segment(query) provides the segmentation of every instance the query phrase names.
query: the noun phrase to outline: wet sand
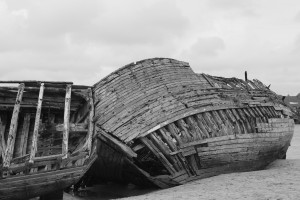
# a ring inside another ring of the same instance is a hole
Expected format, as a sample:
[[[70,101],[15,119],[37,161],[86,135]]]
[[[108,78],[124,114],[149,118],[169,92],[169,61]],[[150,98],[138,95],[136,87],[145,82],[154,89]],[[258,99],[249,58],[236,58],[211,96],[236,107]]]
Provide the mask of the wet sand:
[[[257,200],[274,199],[300,199],[300,125],[296,125],[293,139],[291,145],[287,153],[287,160],[278,160],[269,165],[266,170],[238,173],[226,174],[199,180],[184,185],[162,190],[141,190],[133,186],[109,185],[104,185],[91,188],[89,197],[82,198],[74,197],[68,194],[65,194],[64,199],[69,200],[74,199],[78,200],[111,199],[126,197],[125,199],[136,200],[153,199],[157,200],[178,199],[228,199],[253,199]]]

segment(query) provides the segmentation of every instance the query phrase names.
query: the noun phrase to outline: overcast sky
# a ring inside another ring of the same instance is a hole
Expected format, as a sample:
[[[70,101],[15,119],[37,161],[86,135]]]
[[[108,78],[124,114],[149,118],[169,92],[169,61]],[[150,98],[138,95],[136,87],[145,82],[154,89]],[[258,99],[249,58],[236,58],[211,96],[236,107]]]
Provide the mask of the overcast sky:
[[[267,85],[271,84],[271,89],[280,94],[296,95],[300,90],[300,0],[294,0],[173,0],[46,0],[0,0],[0,79],[5,80],[14,79],[23,80],[61,80],[72,81],[76,84],[92,85],[116,69],[129,63],[148,58],[157,57],[168,57],[189,62],[195,72],[228,77],[244,78],[244,71],[247,70],[249,79],[257,78]]]

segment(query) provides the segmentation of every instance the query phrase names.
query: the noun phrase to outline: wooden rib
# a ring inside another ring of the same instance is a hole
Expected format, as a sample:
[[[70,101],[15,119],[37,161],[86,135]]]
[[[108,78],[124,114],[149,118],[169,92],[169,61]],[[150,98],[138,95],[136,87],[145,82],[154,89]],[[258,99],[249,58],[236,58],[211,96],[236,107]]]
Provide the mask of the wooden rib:
[[[202,138],[207,138],[211,137],[209,135],[209,133],[206,129],[204,125],[205,124],[203,124],[201,119],[199,119],[197,115],[194,115],[193,117],[198,125],[198,126],[201,130]]]
[[[270,117],[270,118],[274,118],[274,113],[272,112],[271,111],[270,107],[264,107],[265,109],[268,113]]]
[[[16,133],[18,124],[18,120],[20,108],[20,104],[22,100],[23,93],[25,85],[22,82],[19,86],[18,94],[17,95],[15,104],[11,120],[11,122],[8,137],[7,145],[5,153],[5,156],[3,160],[3,167],[8,167],[10,166],[10,162],[13,156],[14,146],[16,137]]]
[[[193,131],[196,135],[197,140],[198,139],[202,139],[203,137],[201,136],[205,134],[202,133],[202,131],[198,126],[197,122],[195,120],[192,116],[190,116],[186,118],[187,123],[189,126]]]
[[[63,136],[62,149],[63,159],[66,159],[68,156],[68,145],[70,122],[69,124],[70,114],[71,94],[71,87],[72,87],[69,83],[66,88],[65,104],[64,115],[64,127]]]
[[[213,131],[209,124],[208,125],[202,114],[196,114],[195,116],[197,117],[197,121],[201,122],[203,125],[203,126],[207,132],[208,135],[207,136],[208,138],[212,137],[213,133]]]
[[[176,145],[174,144],[173,139],[170,135],[169,131],[168,133],[167,130],[164,128],[159,129],[158,131],[162,137],[162,138],[164,141],[165,142],[166,142],[171,150],[172,151],[177,151],[178,149]],[[175,139],[176,141],[176,138]]]
[[[170,173],[171,174],[175,174],[176,172],[176,171],[173,166],[159,150],[160,149],[156,149],[158,148],[148,139],[146,137],[142,137],[141,139],[140,137],[141,142],[146,146],[148,147],[151,152],[153,152],[153,153],[162,163]]]
[[[239,123],[241,131],[239,134],[247,133],[247,130],[245,126],[243,121],[242,120],[239,116],[235,109],[231,109],[231,111],[234,117],[236,118],[237,122],[238,123]]]
[[[265,111],[264,107],[258,107],[258,109],[262,114],[263,115],[265,120],[266,120],[267,123],[268,121],[269,115],[267,111],[266,113],[266,109]]]
[[[275,117],[276,119],[277,115],[275,112],[274,107],[266,107],[269,109],[273,116],[274,117]]]
[[[20,150],[20,156],[24,156],[26,153],[28,138],[29,129],[30,125],[30,119],[31,115],[28,113],[26,113],[24,117],[23,125],[21,134],[20,147],[21,145]]]
[[[179,134],[179,131],[176,126],[172,123],[171,123],[167,125],[167,127],[171,135],[175,138],[179,145],[180,146],[182,145],[184,141],[183,142]],[[160,129],[164,130],[164,126],[163,128]]]
[[[204,119],[208,125],[212,130],[212,136],[215,137],[219,134],[217,134],[218,130],[218,129],[214,122],[212,121],[211,116],[208,112],[203,113],[202,115]]]
[[[184,135],[183,134],[176,124],[174,123],[176,122],[172,123],[171,123],[167,125],[167,126],[169,130],[171,134],[172,132],[172,135],[178,135],[183,143],[188,142],[188,140],[186,136]]]
[[[245,108],[249,113],[251,116],[251,117],[255,119],[257,116],[256,115],[252,110],[252,108],[251,110],[248,106],[248,108]]]
[[[173,139],[170,135],[170,133],[164,128],[162,128],[157,131],[160,133],[160,134],[163,141],[168,144],[169,147],[172,152],[178,151],[178,147],[174,144]],[[184,157],[183,158],[182,154],[176,154],[178,155],[174,155],[174,159],[178,162],[177,163],[181,169],[185,169],[189,174],[189,170],[187,166],[186,168],[186,165]]]
[[[193,141],[193,139],[192,135],[187,128],[187,124],[185,123],[183,119],[179,119],[176,123],[181,132],[184,137],[185,139],[186,137],[186,141]]]
[[[41,83],[39,95],[38,100],[38,104],[35,119],[34,129],[32,138],[32,142],[30,154],[29,162],[32,163],[34,162],[34,158],[37,150],[37,143],[39,127],[41,111],[42,107],[43,96],[44,92],[44,83]]]
[[[263,122],[267,122],[267,117],[264,115],[262,113],[258,107],[253,107],[258,113],[260,117],[265,121]]]
[[[87,143],[87,147],[89,151],[89,154],[91,154],[92,143],[92,139],[94,130],[94,125],[93,121],[94,113],[94,108],[92,92],[91,88],[88,89],[89,107],[90,105],[89,110],[89,121],[88,132]]]
[[[261,109],[265,115],[269,118],[272,118],[272,115],[269,110],[265,107],[261,107]]]
[[[150,139],[155,145],[163,154],[169,161],[172,164],[176,171],[179,171],[181,169],[174,158],[171,155],[170,157],[170,152],[171,152],[169,148],[168,149],[164,142],[160,140],[155,132],[153,132],[153,133],[149,135]]]
[[[251,127],[251,131],[254,133],[255,133],[255,129],[256,125],[255,122],[255,118],[253,117],[252,116],[248,111],[246,108],[242,108],[243,111],[247,117],[249,122],[250,122]]]
[[[236,134],[240,134],[242,133],[242,129],[237,119],[236,119],[231,111],[232,110],[227,109],[225,110],[224,111],[225,116],[227,116],[229,120],[230,120],[234,127],[233,130],[234,128],[234,133]]]
[[[218,110],[220,111],[216,111],[219,115],[223,123],[223,125],[224,123],[226,128],[227,134],[227,135],[234,134],[234,123],[231,122],[228,118],[226,114],[226,111],[222,110]]]
[[[244,122],[245,125],[247,129],[248,134],[249,133],[253,132],[252,131],[251,125],[247,118],[242,109],[236,109],[237,113],[241,116],[241,118]]]
[[[226,125],[225,127],[225,123],[222,123],[226,121],[225,119],[223,120],[221,119],[217,111],[212,111],[211,113],[213,118],[218,125],[220,130],[222,130],[220,131],[224,133],[220,135],[227,135],[229,134]]]

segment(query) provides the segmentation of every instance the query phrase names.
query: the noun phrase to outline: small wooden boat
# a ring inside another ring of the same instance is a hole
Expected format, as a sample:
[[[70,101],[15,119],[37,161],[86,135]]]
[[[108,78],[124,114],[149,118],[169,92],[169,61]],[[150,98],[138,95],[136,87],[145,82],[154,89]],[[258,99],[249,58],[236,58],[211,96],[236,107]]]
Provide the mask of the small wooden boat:
[[[257,170],[263,168],[276,159],[284,159],[293,135],[294,123],[290,117],[293,113],[283,102],[281,97],[277,95],[262,83],[257,80],[215,77],[210,75],[194,73],[188,63],[166,58],[154,58],[127,65],[111,74],[97,83],[93,87],[95,110],[95,137],[98,138],[97,149],[98,158],[86,175],[91,183],[102,181],[132,182],[141,185],[154,185],[164,188],[185,183],[193,180],[231,172]]]
[[[1,81],[0,94],[0,195],[0,199],[27,199],[39,196],[43,199],[62,199],[62,192],[65,188],[77,183],[84,175],[96,158],[95,149],[92,148],[92,139],[94,126],[92,120],[94,113],[93,107],[92,88],[85,86],[74,85],[70,82],[17,81]],[[19,86],[14,86],[17,82]]]

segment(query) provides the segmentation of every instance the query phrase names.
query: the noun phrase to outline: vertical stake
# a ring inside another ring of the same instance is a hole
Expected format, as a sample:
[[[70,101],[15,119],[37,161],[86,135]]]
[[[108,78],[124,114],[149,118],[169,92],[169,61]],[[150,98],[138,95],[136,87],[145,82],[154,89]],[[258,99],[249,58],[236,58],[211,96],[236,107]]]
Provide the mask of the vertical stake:
[[[3,115],[0,115],[0,148],[2,159],[3,160],[5,156],[6,144],[4,135],[5,133],[6,124],[6,120],[4,120]]]
[[[66,159],[68,156],[68,147],[69,129],[69,125],[70,113],[71,95],[71,84],[68,84],[66,88],[65,104],[64,115],[64,123],[63,136],[62,151],[63,157],[61,158]]]
[[[43,97],[44,89],[44,83],[41,83],[40,89],[39,93],[38,102],[36,113],[34,128],[32,140],[32,144],[30,153],[30,157],[29,162],[31,163],[35,162],[33,160],[35,156],[37,149],[37,144],[38,134],[40,119],[41,112],[42,106]]]
[[[93,100],[92,89],[90,88],[88,88],[89,107],[89,120],[88,133],[87,144],[87,148],[89,152],[90,155],[91,153],[92,144],[92,140],[94,129],[94,125],[93,121],[94,113],[94,107]]]
[[[5,156],[3,160],[3,167],[9,167],[10,165],[11,160],[13,156],[14,148],[15,141],[17,128],[18,122],[18,118],[20,109],[20,105],[22,100],[24,88],[25,87],[24,83],[21,83],[19,86],[18,92],[15,103],[14,108],[12,115],[10,127],[7,142],[7,146],[5,152]]]

